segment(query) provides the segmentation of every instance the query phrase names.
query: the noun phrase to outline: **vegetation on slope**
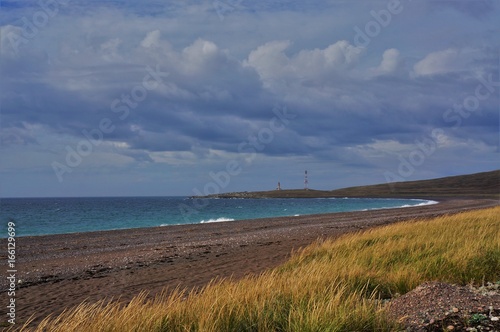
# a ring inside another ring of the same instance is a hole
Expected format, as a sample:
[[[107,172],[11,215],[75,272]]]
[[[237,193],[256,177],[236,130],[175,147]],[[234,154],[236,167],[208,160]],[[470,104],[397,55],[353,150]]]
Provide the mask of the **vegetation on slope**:
[[[331,193],[337,196],[383,197],[412,197],[416,198],[423,197],[460,197],[483,198],[500,198],[500,169],[495,171],[448,177],[428,180],[399,182],[388,184],[384,184],[369,186],[347,188],[332,191]]]
[[[247,277],[239,281],[215,281],[199,292],[186,294],[179,290],[160,296],[153,300],[145,300],[145,294],[141,294],[125,307],[116,302],[92,304],[84,304],[55,318],[46,319],[35,331],[393,331],[397,329],[395,323],[387,319],[381,299],[407,292],[423,282],[436,280],[461,284],[500,281],[500,207],[488,209],[441,217],[430,220],[406,222],[369,230],[361,233],[346,235],[338,239],[315,243],[295,254],[286,264],[258,276]]]
[[[500,198],[500,170],[486,172],[427,180],[398,182],[366,186],[353,187],[329,191],[317,190],[306,190],[302,189],[292,190],[280,190],[252,192],[226,193],[208,196],[210,197],[229,198],[304,198],[327,197],[373,197],[396,198],[463,197],[474,198]]]

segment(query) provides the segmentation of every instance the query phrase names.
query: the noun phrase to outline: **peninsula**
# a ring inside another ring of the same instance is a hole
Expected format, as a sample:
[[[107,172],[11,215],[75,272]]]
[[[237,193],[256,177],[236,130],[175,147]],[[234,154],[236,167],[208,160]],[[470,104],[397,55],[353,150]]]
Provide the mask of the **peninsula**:
[[[500,193],[499,188],[500,180],[500,170],[464,175],[446,177],[427,180],[399,182],[373,185],[352,187],[333,190],[296,189],[247,192],[233,192],[217,194],[205,196],[193,196],[193,198],[267,198],[307,198],[344,197],[397,198],[468,198],[487,198],[500,199]]]

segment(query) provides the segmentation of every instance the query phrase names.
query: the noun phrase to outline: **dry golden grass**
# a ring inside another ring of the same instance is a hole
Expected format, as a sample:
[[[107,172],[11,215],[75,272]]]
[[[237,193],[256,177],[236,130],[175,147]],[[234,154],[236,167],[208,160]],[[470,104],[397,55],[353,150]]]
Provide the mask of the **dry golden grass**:
[[[500,280],[500,207],[469,212],[422,221],[405,222],[314,244],[297,253],[284,265],[258,276],[249,277],[236,282],[215,281],[205,287],[201,292],[186,294],[179,290],[159,296],[153,300],[146,300],[146,293],[141,294],[125,307],[115,302],[91,304],[83,304],[56,317],[47,319],[34,329],[22,328],[23,331],[236,331],[391,331],[397,330],[396,325],[387,319],[380,297],[389,297],[397,293],[404,293],[427,281],[437,280],[462,284]]]
[[[490,209],[436,218],[432,220],[415,222],[405,222],[366,231],[361,234],[345,236],[338,240],[330,240],[310,246],[294,257],[280,269],[293,270],[297,273],[305,273],[309,266],[321,267],[325,272],[329,269],[342,279],[349,280],[350,285],[368,285],[368,291],[377,288],[377,292],[388,296],[394,293],[405,293],[425,281],[438,280],[462,284],[471,282],[480,283],[484,280],[499,280],[500,274],[500,207]]]

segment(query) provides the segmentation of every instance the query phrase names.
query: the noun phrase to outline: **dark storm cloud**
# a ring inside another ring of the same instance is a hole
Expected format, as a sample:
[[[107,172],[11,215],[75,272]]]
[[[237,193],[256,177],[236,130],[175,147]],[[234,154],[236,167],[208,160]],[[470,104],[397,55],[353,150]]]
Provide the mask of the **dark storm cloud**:
[[[425,128],[443,126],[443,114],[452,101],[458,102],[468,93],[473,93],[478,81],[462,68],[451,66],[445,73],[440,66],[437,73],[433,75],[434,63],[442,57],[455,59],[458,65],[468,65],[455,56],[454,51],[437,53],[430,61],[424,59],[415,65],[418,77],[412,78],[398,74],[369,77],[355,77],[345,70],[343,60],[329,67],[310,68],[309,61],[318,55],[304,53],[287,58],[280,49],[261,50],[257,62],[244,65],[230,58],[212,42],[198,40],[180,52],[170,49],[165,59],[159,58],[158,66],[165,74],[161,86],[147,93],[143,100],[125,101],[147,73],[147,63],[128,65],[87,65],[68,69],[45,65],[38,67],[36,71],[11,76],[8,87],[13,93],[4,99],[4,125],[26,122],[40,124],[58,133],[80,136],[83,130],[96,127],[102,118],[109,117],[117,128],[106,138],[129,143],[132,148],[150,151],[183,151],[196,144],[233,151],[235,146],[272,117],[271,106],[273,101],[288,100],[288,107],[298,114],[298,120],[290,124],[290,130],[296,133],[297,143],[276,145],[266,150],[266,154],[281,153],[310,154],[332,145],[345,146],[368,143],[377,137],[394,139],[407,143]],[[114,100],[126,111],[126,118],[122,119],[110,106]],[[315,137],[314,144],[300,143],[298,137]],[[489,116],[491,112],[491,101],[482,105],[482,112]],[[283,54],[285,63],[275,64],[278,54]],[[28,80],[29,74],[36,74],[38,80]],[[266,89],[276,89],[274,98]],[[162,53],[149,54],[148,60]],[[264,83],[259,82],[258,73],[264,79]],[[303,75],[309,76],[308,80],[302,80]],[[335,56],[344,56],[339,53],[331,53]],[[457,80],[462,82],[457,90]]]

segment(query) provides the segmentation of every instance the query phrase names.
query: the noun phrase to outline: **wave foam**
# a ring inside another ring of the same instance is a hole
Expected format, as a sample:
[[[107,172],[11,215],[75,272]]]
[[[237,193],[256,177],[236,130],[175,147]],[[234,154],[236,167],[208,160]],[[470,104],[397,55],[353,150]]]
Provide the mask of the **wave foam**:
[[[420,200],[418,201],[422,201],[421,203],[413,205],[406,205],[408,206],[404,205],[403,207],[411,207],[420,206],[431,205],[438,204],[438,202],[437,201],[429,200],[423,200],[425,201]]]
[[[422,201],[421,203],[415,204],[405,204],[400,206],[390,207],[385,207],[379,209],[403,208],[422,206],[438,204],[439,202],[431,200],[426,200],[414,199],[414,201]],[[380,208],[376,208],[374,209],[378,209]],[[372,210],[371,208],[370,210]]]
[[[200,221],[200,223],[207,223],[222,222],[233,221],[236,219],[228,218],[221,217],[221,218],[205,220]]]
[[[439,202],[431,200],[413,199],[411,200],[416,201],[421,201],[421,203],[415,204],[405,204],[400,206],[386,207],[381,207],[365,209],[359,210],[362,211],[380,210],[385,209],[391,209],[404,208],[422,206],[438,204]]]

